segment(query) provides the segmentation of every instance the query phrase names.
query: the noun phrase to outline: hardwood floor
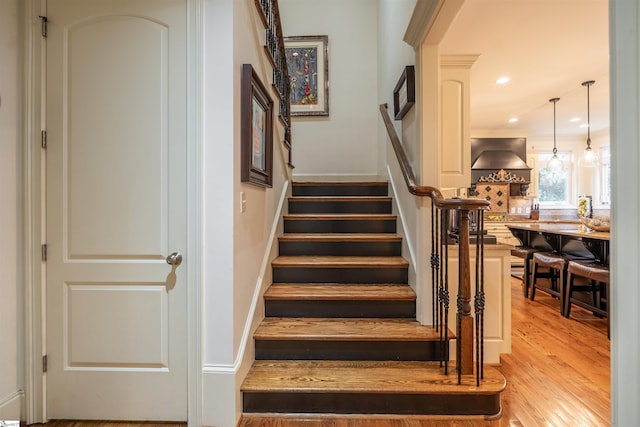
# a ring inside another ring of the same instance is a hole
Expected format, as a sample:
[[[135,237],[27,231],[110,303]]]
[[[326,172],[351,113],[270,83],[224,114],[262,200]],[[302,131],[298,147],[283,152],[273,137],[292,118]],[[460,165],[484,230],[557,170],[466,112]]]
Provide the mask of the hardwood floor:
[[[507,387],[502,396],[503,413],[501,418],[494,420],[466,418],[411,416],[378,417],[364,416],[278,416],[244,415],[238,427],[413,427],[542,426],[610,426],[610,347],[606,332],[606,320],[599,318],[580,308],[572,308],[571,319],[565,319],[559,315],[559,302],[542,292],[538,292],[534,302],[523,298],[519,279],[512,279],[512,353],[501,357],[502,364],[497,368],[507,377]],[[185,427],[181,424],[163,423],[131,423],[52,421],[45,427]]]
[[[536,302],[523,298],[520,280],[513,278],[512,283],[512,353],[502,356],[499,369],[507,379],[507,387],[502,396],[503,413],[501,418],[494,420],[471,418],[408,416],[380,417],[360,416],[276,416],[244,415],[238,427],[423,427],[454,426],[465,427],[488,426],[610,426],[610,348],[606,330],[606,321],[581,308],[572,308],[571,319],[562,318],[559,313],[559,301],[542,292],[536,293]]]

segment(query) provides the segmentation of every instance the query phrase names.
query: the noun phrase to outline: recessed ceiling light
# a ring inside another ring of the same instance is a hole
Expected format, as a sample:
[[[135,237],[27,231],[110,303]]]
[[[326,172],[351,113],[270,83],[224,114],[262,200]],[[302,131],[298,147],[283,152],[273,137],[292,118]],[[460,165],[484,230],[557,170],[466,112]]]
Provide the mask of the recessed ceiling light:
[[[514,117],[513,118],[509,118],[508,122],[511,123],[513,123],[518,122],[518,118]]]
[[[510,78],[505,76],[506,77],[501,77],[496,80],[496,84],[505,84],[509,82],[510,80]]]
[[[572,122],[576,122],[581,121],[581,118],[579,117],[576,117],[572,118],[568,121]]]
[[[587,123],[585,123],[581,125],[580,124],[580,128],[587,128],[589,125]]]

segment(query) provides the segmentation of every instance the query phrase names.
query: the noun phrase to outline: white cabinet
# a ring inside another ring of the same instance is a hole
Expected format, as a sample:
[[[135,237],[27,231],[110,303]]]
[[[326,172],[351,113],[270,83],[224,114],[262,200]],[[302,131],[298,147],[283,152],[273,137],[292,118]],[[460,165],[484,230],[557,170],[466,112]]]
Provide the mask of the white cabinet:
[[[485,221],[484,224],[488,234],[496,236],[497,243],[506,244],[513,246],[517,246],[521,244],[519,240],[512,235],[511,231],[506,227],[511,223],[505,222],[495,222]]]
[[[500,363],[500,353],[511,353],[511,288],[510,265],[510,247],[503,245],[484,245],[484,284],[485,298],[484,335],[485,363],[494,364]],[[456,301],[458,284],[457,280],[459,260],[457,246],[451,246],[449,252],[450,256],[448,268],[450,281],[449,285],[450,299]],[[475,292],[475,246],[472,244],[470,257],[471,267],[472,299]],[[448,316],[450,328],[455,330],[456,320],[456,304],[451,305]],[[450,349],[450,355],[455,359],[455,340],[453,340]]]

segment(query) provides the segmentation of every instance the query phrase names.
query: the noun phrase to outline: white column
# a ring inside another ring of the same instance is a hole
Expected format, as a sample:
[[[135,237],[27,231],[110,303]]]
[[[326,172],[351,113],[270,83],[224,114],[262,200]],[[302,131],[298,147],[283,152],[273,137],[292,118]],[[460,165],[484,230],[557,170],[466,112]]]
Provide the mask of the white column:
[[[610,0],[611,104],[612,193],[611,270],[612,289],[611,308],[612,425],[617,426],[640,425],[640,366],[638,362],[640,330],[640,229],[640,193],[638,188],[640,184],[640,123],[639,119],[640,89],[640,6],[636,0]]]

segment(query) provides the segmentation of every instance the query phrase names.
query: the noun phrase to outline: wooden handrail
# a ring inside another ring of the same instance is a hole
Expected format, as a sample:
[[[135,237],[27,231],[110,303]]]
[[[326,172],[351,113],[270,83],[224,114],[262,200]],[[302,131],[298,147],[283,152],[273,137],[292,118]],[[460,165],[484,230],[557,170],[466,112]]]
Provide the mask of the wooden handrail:
[[[387,132],[391,140],[392,146],[398,159],[403,176],[409,192],[414,195],[421,197],[429,197],[434,200],[443,200],[443,197],[440,191],[436,188],[428,186],[421,186],[416,183],[415,175],[409,162],[407,156],[391,120],[388,110],[388,106],[386,103],[380,105],[380,109]]]
[[[449,211],[457,211],[459,265],[458,272],[458,294],[456,299],[457,311],[456,355],[459,384],[463,375],[473,373],[473,346],[474,320],[471,315],[471,304],[470,223],[469,215],[471,211],[481,212],[488,209],[489,201],[482,199],[464,199],[458,198],[444,199],[440,190],[434,187],[418,185],[412,168],[400,139],[391,120],[387,104],[380,104],[380,111],[408,190],[411,194],[421,197],[430,197],[432,201],[432,253],[431,257],[433,288],[433,296],[438,298],[438,308],[434,307],[434,324],[437,324],[435,312],[437,309],[440,319],[445,318],[444,328],[440,324],[436,325],[441,331],[444,329],[444,341],[447,340],[449,299],[447,247],[449,230],[448,225]],[[474,303],[476,310],[476,324],[477,362],[477,385],[482,377],[483,341],[484,291],[484,282],[481,274],[476,274],[476,291]],[[476,266],[483,264],[483,240],[482,235],[484,223],[482,218],[479,222],[476,256]],[[445,375],[447,372],[447,365],[445,360]],[[441,254],[440,248],[445,248]]]
[[[412,194],[421,197],[430,197],[438,207],[446,209],[463,210],[468,210],[488,208],[489,202],[483,199],[444,199],[439,189],[429,186],[422,186],[417,184],[414,173],[403,146],[392,122],[388,109],[387,103],[380,105],[381,114],[389,137],[400,166],[408,191]]]

